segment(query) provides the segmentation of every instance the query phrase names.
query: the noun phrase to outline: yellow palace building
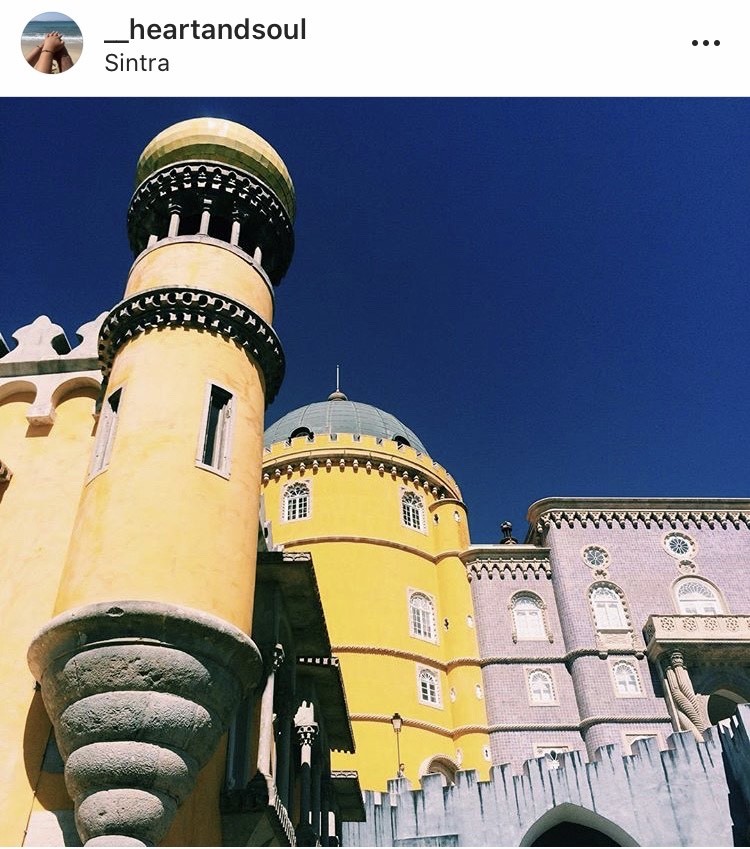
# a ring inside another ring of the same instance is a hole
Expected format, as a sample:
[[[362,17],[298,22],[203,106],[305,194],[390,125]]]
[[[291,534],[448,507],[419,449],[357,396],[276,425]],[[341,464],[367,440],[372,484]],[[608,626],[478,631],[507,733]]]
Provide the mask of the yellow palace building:
[[[335,392],[327,401],[294,411],[266,429],[264,415],[284,376],[284,353],[273,329],[275,289],[293,258],[295,199],[290,173],[275,150],[251,130],[229,121],[205,118],[170,126],[147,145],[137,164],[135,186],[128,212],[128,234],[134,257],[120,302],[78,330],[82,342],[74,347],[46,316],[15,332],[16,347],[0,346],[0,500],[4,633],[1,669],[5,704],[0,721],[0,843],[12,845],[315,845],[338,845],[344,823],[364,819],[361,788],[383,789],[400,770],[415,787],[424,774],[437,772],[448,785],[459,767],[489,768],[488,738],[470,590],[458,553],[468,545],[467,515],[456,483],[397,418]]]
[[[418,437],[394,416],[367,404],[351,401],[337,389],[328,399],[290,412],[266,429],[262,488],[267,519],[272,523],[274,543],[289,551],[309,551],[313,556],[334,650],[340,660],[357,747],[357,755],[335,755],[334,762],[342,768],[357,769],[363,787],[383,788],[397,766],[392,719],[394,712],[404,720],[398,746],[406,777],[416,782],[423,774],[438,772],[450,783],[457,768],[471,766],[485,776],[490,765],[486,721],[470,588],[459,553],[469,546],[466,510],[458,486],[448,472],[431,458]]]

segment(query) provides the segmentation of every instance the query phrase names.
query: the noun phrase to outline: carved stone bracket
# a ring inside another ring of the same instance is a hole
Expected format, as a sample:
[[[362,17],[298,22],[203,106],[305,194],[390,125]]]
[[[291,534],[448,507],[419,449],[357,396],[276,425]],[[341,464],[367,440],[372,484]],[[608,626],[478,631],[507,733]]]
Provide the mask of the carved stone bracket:
[[[110,312],[101,328],[99,342],[99,357],[105,377],[109,374],[113,360],[118,350],[133,338],[147,331],[178,327],[194,328],[219,335],[241,347],[250,359],[257,363],[264,375],[266,396],[266,404],[270,404],[276,396],[284,376],[285,360],[280,341],[271,327],[246,305],[231,298],[202,289],[170,287],[145,291],[123,301]]]
[[[123,845],[122,840],[156,846],[165,834],[179,805],[191,793],[198,771],[211,757],[243,693],[256,683],[262,666],[258,650],[246,635],[233,626],[204,612],[152,602],[125,601],[87,606],[58,616],[42,629],[31,644],[28,657],[30,669],[41,684],[42,694],[65,765],[65,784],[75,804],[76,823],[81,839],[107,845]]]

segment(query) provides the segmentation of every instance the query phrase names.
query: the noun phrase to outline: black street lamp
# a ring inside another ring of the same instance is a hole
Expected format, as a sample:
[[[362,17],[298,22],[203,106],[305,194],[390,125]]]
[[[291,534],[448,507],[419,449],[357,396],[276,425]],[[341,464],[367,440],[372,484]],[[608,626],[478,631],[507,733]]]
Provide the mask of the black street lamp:
[[[395,712],[390,720],[396,737],[397,751],[397,762],[398,766],[397,771],[397,777],[399,778],[403,777],[403,767],[401,762],[400,749],[400,740],[399,736],[402,728],[403,720],[399,713]]]

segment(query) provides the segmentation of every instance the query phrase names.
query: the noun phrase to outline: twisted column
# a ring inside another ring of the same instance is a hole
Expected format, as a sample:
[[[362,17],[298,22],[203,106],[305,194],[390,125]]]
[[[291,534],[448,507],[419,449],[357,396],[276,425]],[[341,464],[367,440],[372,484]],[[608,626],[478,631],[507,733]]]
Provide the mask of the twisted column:
[[[668,664],[665,669],[665,679],[676,708],[680,725],[680,730],[690,730],[699,734],[706,730],[707,726],[702,716],[701,706],[693,688],[688,672],[684,665],[684,659],[682,653],[678,651],[670,652]]]

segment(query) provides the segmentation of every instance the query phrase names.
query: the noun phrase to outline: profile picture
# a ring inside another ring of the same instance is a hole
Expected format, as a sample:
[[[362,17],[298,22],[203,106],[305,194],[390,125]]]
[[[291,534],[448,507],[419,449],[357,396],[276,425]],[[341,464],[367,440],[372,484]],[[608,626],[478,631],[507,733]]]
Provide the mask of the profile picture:
[[[50,11],[42,13],[32,18],[24,28],[21,39],[22,52],[27,63],[38,72],[49,74],[63,73],[73,67],[80,57],[82,51],[83,41],[81,31],[76,22],[69,17],[59,12]]]

